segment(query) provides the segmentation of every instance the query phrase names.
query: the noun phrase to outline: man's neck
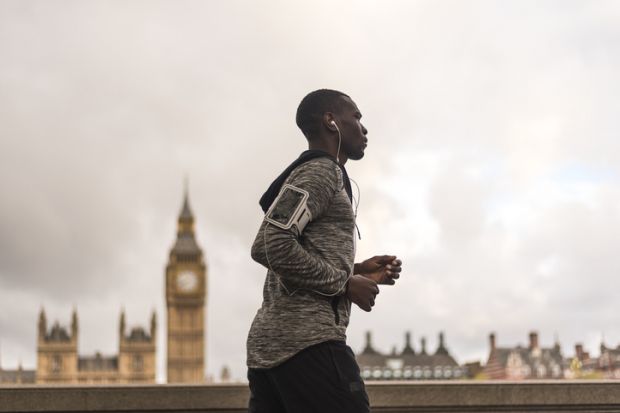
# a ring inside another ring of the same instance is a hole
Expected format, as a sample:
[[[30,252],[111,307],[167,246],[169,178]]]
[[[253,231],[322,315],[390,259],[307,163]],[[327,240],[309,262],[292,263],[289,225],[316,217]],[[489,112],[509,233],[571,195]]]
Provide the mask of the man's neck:
[[[309,150],[320,150],[329,154],[334,158],[338,159],[340,165],[344,166],[348,158],[341,150],[339,156],[336,156],[338,148],[336,143],[335,145],[329,141],[323,140],[317,140],[309,142]]]

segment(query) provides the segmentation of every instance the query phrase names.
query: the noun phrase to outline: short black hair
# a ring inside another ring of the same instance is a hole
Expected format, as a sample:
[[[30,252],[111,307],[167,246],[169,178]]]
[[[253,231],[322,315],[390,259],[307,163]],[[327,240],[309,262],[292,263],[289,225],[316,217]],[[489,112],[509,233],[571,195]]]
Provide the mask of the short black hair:
[[[341,106],[343,97],[350,98],[349,96],[339,91],[328,89],[319,89],[310,93],[303,98],[298,107],[296,115],[296,123],[303,133],[308,139],[319,132],[322,116],[327,112],[338,112]]]

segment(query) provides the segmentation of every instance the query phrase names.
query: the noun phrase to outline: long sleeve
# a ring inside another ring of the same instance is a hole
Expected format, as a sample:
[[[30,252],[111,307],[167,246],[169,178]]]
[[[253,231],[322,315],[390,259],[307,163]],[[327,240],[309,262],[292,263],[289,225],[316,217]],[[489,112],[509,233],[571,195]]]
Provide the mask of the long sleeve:
[[[295,227],[285,230],[263,220],[252,248],[252,258],[259,263],[275,273],[290,294],[299,289],[310,290],[325,295],[337,295],[343,293],[350,273],[343,267],[339,268],[326,257],[304,248],[304,244],[313,243],[313,236],[320,236],[323,242],[333,243],[332,248],[337,250],[342,242],[339,238],[337,229],[319,225],[325,213],[332,205],[333,198],[342,192],[342,177],[338,168],[333,162],[310,162],[299,167],[291,175],[287,183],[307,191],[309,195],[307,202],[312,215],[312,219],[302,234],[298,234]]]
[[[290,230],[284,230],[269,224],[264,220],[252,247],[252,258],[259,263],[275,273],[280,278],[290,295],[299,289],[310,290],[325,295],[336,295],[343,294],[349,275],[345,270],[339,270],[324,260],[312,255],[302,247],[297,236]]]

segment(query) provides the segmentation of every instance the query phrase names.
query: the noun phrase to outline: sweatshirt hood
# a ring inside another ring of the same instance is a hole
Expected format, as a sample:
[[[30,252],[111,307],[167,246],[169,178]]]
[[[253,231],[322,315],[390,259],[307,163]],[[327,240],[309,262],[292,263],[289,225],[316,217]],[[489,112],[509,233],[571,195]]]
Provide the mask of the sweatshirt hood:
[[[263,211],[265,214],[279,193],[281,188],[288,177],[293,170],[304,163],[316,158],[322,157],[326,157],[330,159],[340,167],[343,174],[344,187],[351,202],[352,200],[352,194],[351,183],[345,168],[341,165],[337,163],[335,158],[325,151],[319,150],[306,150],[294,161],[271,183],[269,187],[260,199],[259,203]]]

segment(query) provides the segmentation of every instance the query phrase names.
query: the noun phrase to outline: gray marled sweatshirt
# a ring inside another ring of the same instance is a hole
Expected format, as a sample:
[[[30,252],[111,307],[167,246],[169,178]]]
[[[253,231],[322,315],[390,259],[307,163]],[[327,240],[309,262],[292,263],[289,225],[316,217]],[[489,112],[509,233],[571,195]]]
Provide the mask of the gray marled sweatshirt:
[[[295,227],[285,230],[263,221],[252,247],[252,258],[268,269],[263,290],[263,302],[252,323],[247,342],[247,365],[251,368],[271,368],[285,361],[300,351],[312,345],[329,340],[345,340],[351,305],[350,301],[344,296],[347,280],[353,272],[355,250],[354,237],[355,222],[351,204],[343,185],[342,171],[333,160],[324,157],[313,159],[294,169],[285,182],[307,191],[309,195],[307,203],[313,217],[299,237]],[[337,308],[331,305],[337,296]]]

